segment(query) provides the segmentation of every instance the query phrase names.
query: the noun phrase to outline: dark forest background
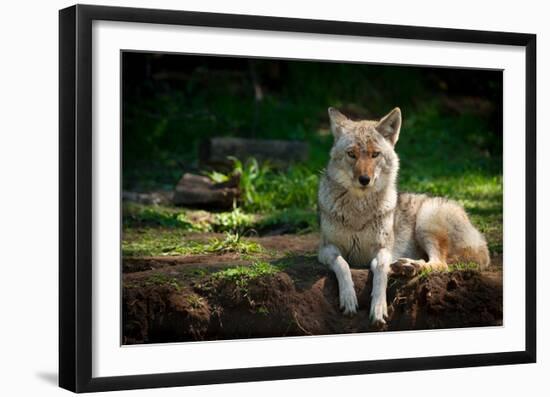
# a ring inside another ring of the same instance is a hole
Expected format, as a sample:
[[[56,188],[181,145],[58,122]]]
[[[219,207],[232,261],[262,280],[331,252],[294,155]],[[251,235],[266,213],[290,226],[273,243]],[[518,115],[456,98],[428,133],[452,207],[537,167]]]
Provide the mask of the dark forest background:
[[[317,171],[325,165],[332,139],[328,131],[327,107],[335,106],[352,118],[380,118],[395,106],[402,108],[404,123],[398,149],[404,162],[402,167],[407,177],[409,168],[422,168],[421,178],[473,171],[492,175],[501,174],[502,135],[501,130],[502,74],[498,71],[297,61],[140,53],[125,52],[123,56],[123,156],[124,188],[138,190],[173,187],[182,171],[196,167],[197,145],[201,139],[212,136],[229,136],[302,140],[309,142],[311,149],[307,167]]]
[[[123,99],[123,189],[133,192],[171,191],[185,172],[209,176],[219,181],[231,174],[231,170],[221,170],[217,174],[203,167],[198,160],[198,146],[205,138],[226,136],[263,139],[277,139],[306,142],[310,147],[307,160],[280,170],[244,157],[234,162],[234,171],[241,175],[242,198],[228,216],[234,221],[240,219],[245,223],[248,215],[269,215],[285,222],[299,222],[306,231],[316,231],[316,193],[320,173],[326,164],[333,138],[330,134],[327,107],[334,106],[353,119],[378,119],[398,105],[402,110],[403,125],[396,149],[401,159],[399,189],[444,196],[458,200],[470,214],[474,222],[488,237],[491,251],[502,252],[502,71],[484,70],[238,58],[226,57],[124,52],[122,58]],[[190,209],[158,206],[134,206],[125,209],[126,236],[130,235],[133,226],[156,226],[193,227]],[[158,245],[153,232],[151,239]],[[299,232],[302,226],[291,229]],[[260,228],[257,223],[249,227]]]

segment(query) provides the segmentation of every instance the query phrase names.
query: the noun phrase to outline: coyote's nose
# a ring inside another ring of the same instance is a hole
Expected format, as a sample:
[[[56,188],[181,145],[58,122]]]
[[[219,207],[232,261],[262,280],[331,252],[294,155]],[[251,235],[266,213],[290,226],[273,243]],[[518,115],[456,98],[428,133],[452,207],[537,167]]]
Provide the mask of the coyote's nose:
[[[362,175],[358,178],[361,185],[365,186],[369,184],[370,180],[370,177],[367,175]]]

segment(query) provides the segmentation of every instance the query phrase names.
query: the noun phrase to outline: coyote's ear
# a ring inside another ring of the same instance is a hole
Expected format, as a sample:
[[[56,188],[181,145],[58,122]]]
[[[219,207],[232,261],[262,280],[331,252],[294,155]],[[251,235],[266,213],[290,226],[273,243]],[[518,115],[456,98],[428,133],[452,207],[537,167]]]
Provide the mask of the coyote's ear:
[[[395,145],[399,137],[402,120],[400,108],[396,107],[379,121],[375,128],[379,133],[383,136],[393,145]]]
[[[346,120],[348,120],[346,116],[345,116],[339,111],[333,107],[329,107],[328,109],[329,119],[330,117],[331,130],[336,140],[343,134],[343,125]]]

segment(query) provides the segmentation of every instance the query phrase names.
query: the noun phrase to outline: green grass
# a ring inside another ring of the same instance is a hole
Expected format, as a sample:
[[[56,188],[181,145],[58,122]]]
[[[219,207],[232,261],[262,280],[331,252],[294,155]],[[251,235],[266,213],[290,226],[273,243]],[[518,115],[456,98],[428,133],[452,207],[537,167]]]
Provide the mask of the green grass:
[[[212,275],[215,278],[221,280],[229,280],[234,281],[243,279],[250,280],[269,275],[272,275],[281,271],[282,267],[271,264],[267,262],[256,262],[251,265],[247,266],[239,266],[233,267],[218,271]]]
[[[156,273],[148,277],[145,281],[145,285],[168,285],[172,287],[178,291],[180,291],[181,287],[178,280],[174,277],[169,276],[163,273]]]
[[[248,266],[237,266],[218,271],[211,276],[215,280],[234,283],[242,295],[246,297],[248,294],[248,283],[252,280],[273,275],[279,272],[283,269],[283,265],[274,265],[267,262],[256,262]]]
[[[169,227],[189,231],[203,231],[201,232],[211,231],[210,214],[203,211],[184,210],[179,208],[155,205],[148,205],[125,202],[122,207],[123,215],[123,225],[126,227],[141,227],[145,226],[156,227]]]
[[[254,227],[257,218],[255,215],[246,213],[241,208],[237,207],[232,210],[233,211],[213,214],[212,229],[217,232],[222,232],[241,233],[241,234]]]
[[[309,209],[291,208],[284,210],[277,210],[269,212],[257,223],[256,227],[261,230],[264,229],[274,229],[283,226],[294,233],[301,234],[318,231],[319,228],[317,212]]]
[[[422,269],[418,272],[417,277],[419,277],[421,279],[427,278],[430,274],[437,271],[432,268],[420,268]]]
[[[291,208],[298,208],[302,209],[315,210],[317,206],[317,192],[319,180],[319,172],[300,166],[293,166],[285,171],[269,171],[259,177],[255,187],[255,194],[254,199],[250,202],[246,203],[244,207],[250,210],[262,212],[277,210],[285,210]]]
[[[124,229],[122,240],[122,255],[131,257],[140,256],[173,255],[184,254],[188,252],[187,244],[185,244],[186,234],[184,230],[174,229],[164,229],[148,227],[149,228],[139,228],[132,227]]]
[[[185,240],[185,232],[228,232],[235,237],[282,227],[295,233],[318,231],[316,204],[320,172],[327,163],[332,142],[326,110],[328,106],[341,107],[358,115],[374,118],[381,117],[396,105],[403,111],[403,124],[396,150],[400,158],[399,190],[447,197],[458,201],[463,205],[474,223],[486,237],[492,254],[502,254],[503,187],[502,170],[502,138],[495,130],[488,117],[467,110],[459,114],[450,112],[441,99],[447,89],[434,89],[422,69],[381,66],[306,63],[289,65],[284,71],[284,83],[280,87],[266,90],[263,101],[256,103],[251,98],[253,83],[245,76],[220,70],[210,74],[198,68],[176,87],[168,87],[153,81],[125,99],[123,126],[123,186],[129,190],[172,189],[185,170],[205,173],[218,182],[226,181],[230,173],[239,173],[241,177],[242,200],[232,211],[217,213],[176,208],[127,204],[122,207],[124,228],[123,255],[187,255],[200,252],[214,254],[228,249],[248,255],[251,248],[241,241],[191,242]],[[229,174],[192,168],[197,162],[197,147],[199,140],[211,136],[234,136],[273,139],[304,140],[310,145],[309,161],[283,170],[260,164],[253,159],[234,159],[234,168]],[[495,80],[493,72],[480,72],[484,77],[480,84]],[[487,83],[487,89],[494,93],[495,85]]]
[[[239,159],[231,158],[234,164],[233,169],[229,174],[216,173],[214,177],[218,180],[228,179],[231,174],[240,174],[240,186],[242,198],[241,203],[244,210],[251,212],[264,212],[293,208],[297,208],[315,210],[317,201],[317,191],[319,180],[319,173],[304,165],[292,165],[285,170],[273,169],[268,163],[260,164],[253,157],[243,162]]]
[[[432,268],[423,268],[419,271],[417,276],[421,279],[427,278],[430,274],[439,272],[440,273],[447,273],[457,271],[480,270],[479,265],[474,262],[461,262],[457,263],[449,264],[447,269],[442,271],[440,270],[436,270]]]
[[[243,235],[227,233],[225,240],[220,240],[216,238],[209,240],[208,244],[204,247],[204,252],[209,253],[214,253],[218,254],[227,253],[252,254],[262,252],[263,248],[257,243],[242,237]]]
[[[122,207],[123,209],[123,224],[125,228],[138,227],[148,227],[173,228],[185,231],[204,232],[221,232],[242,233],[255,227],[258,223],[258,217],[254,214],[244,212],[240,207],[236,207],[231,211],[225,212],[211,213],[206,211],[156,205],[148,205],[129,202],[124,202]]]
[[[149,256],[168,256],[237,253],[247,255],[261,253],[263,249],[261,245],[237,234],[227,233],[225,239],[212,238],[206,241],[189,240],[187,236],[182,231],[175,229],[129,229],[125,230],[124,237],[122,241],[122,252],[124,257]]]
[[[467,262],[461,263],[454,263],[449,265],[449,267],[448,271],[450,272],[457,271],[476,270],[480,270],[479,264],[478,264],[474,262]]]
[[[184,209],[163,206],[138,204],[124,202],[123,207],[123,225],[127,231],[134,228],[143,229],[170,228],[185,232],[208,232],[229,233],[242,235],[260,230],[270,230],[284,225],[289,230],[298,233],[307,233],[318,229],[317,211],[311,209],[291,208],[267,211],[262,214],[254,213],[248,213],[240,207],[235,207],[232,211],[215,213],[200,210]]]

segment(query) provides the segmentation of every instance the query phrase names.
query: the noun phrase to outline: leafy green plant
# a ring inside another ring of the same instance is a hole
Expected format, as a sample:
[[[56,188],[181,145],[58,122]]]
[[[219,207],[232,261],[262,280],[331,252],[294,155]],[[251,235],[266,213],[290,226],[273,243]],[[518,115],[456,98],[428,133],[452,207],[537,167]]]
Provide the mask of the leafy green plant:
[[[245,213],[241,208],[235,207],[232,211],[228,212],[219,213],[215,214],[213,219],[212,226],[215,231],[220,232],[243,233],[244,231],[253,227],[255,219],[254,215]]]
[[[267,164],[261,166],[255,158],[251,158],[244,162],[235,157],[229,157],[229,159],[233,161],[233,168],[232,173],[235,174],[240,175],[240,186],[242,199],[246,208],[259,200],[258,194],[256,189],[258,182],[260,182],[269,169]]]
[[[319,175],[303,165],[294,165],[285,170],[272,169],[267,162],[261,164],[254,158],[249,158],[244,162],[234,157],[229,157],[233,162],[233,169],[229,174],[225,174],[224,179],[236,174],[240,175],[240,187],[242,198],[242,206],[246,211],[259,212],[297,208],[315,210],[317,199],[317,191],[319,180]]]

